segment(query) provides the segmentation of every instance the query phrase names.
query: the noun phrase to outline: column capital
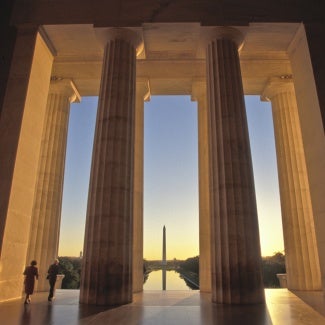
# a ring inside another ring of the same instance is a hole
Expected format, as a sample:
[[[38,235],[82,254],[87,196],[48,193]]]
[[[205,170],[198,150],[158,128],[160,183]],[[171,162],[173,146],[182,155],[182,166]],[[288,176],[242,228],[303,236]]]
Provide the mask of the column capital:
[[[137,96],[143,96],[143,100],[146,101],[150,101],[151,92],[150,91],[150,84],[148,79],[145,79],[141,78],[136,80],[136,90]]]
[[[59,77],[53,76],[52,76],[49,90],[49,94],[54,94],[63,95],[69,98],[70,103],[77,102],[78,104],[81,100],[81,97],[74,83],[71,79],[63,79]]]
[[[282,75],[284,76],[277,77],[273,77],[269,79],[262,93],[261,97],[261,101],[271,101],[273,97],[281,93],[294,92],[294,85],[292,77],[292,75]]]
[[[202,41],[205,46],[209,43],[215,40],[230,40],[234,42],[237,46],[239,50],[242,46],[244,41],[244,36],[243,32],[236,28],[232,27],[229,27],[220,26],[216,27],[202,27],[201,32],[201,36],[200,36]]]
[[[123,40],[128,42],[132,44],[136,50],[137,57],[139,55],[140,55],[144,48],[144,45],[142,35],[139,33],[133,30],[126,28],[112,27],[114,28],[100,28],[96,27],[95,29],[95,33],[98,40],[101,44],[105,47],[108,41],[121,40]]]
[[[192,83],[191,100],[192,101],[198,101],[204,96],[206,96],[206,92],[207,88],[206,85],[206,81],[195,81]]]

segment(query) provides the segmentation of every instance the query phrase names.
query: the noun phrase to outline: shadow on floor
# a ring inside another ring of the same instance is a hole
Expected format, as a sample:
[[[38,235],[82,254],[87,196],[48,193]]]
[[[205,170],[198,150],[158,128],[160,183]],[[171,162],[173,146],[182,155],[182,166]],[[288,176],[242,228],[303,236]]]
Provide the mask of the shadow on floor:
[[[307,304],[324,316],[325,316],[325,300],[324,293],[321,291],[292,291],[293,293]]]

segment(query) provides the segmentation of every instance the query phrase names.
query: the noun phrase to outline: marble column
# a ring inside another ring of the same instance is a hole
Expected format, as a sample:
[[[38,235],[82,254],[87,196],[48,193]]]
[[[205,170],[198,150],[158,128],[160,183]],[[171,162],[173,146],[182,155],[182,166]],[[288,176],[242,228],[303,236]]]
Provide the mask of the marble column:
[[[48,282],[46,279],[47,271],[49,266],[57,256],[58,250],[62,200],[64,172],[70,104],[75,101],[80,101],[80,96],[73,82],[67,79],[51,81],[47,103],[43,130],[37,181],[34,199],[31,222],[29,245],[26,264],[29,265],[30,261],[34,259],[38,262],[39,273],[40,275],[35,288],[38,291],[48,291]]]
[[[293,81],[290,77],[286,79],[276,78],[272,78],[267,85],[263,93],[262,99],[271,101],[274,126],[279,178],[281,205],[286,261],[287,279],[288,288],[292,290],[321,290],[321,278],[313,215],[307,174],[305,157]]]
[[[323,99],[325,95],[323,91],[325,84],[320,81],[324,75],[319,67],[322,61],[323,53],[322,49],[319,47],[321,36],[325,32],[324,28],[319,28],[314,24],[300,24],[300,25],[287,51],[290,61],[294,78],[294,84],[299,118],[305,155],[306,167],[308,177],[313,216],[315,227],[316,239],[320,264],[323,290],[325,294],[325,204],[324,196],[325,180],[325,146],[324,125],[323,120],[325,109]]]
[[[137,80],[136,85],[136,98],[135,121],[135,135],[134,158],[134,183],[133,206],[133,292],[141,292],[143,289],[143,284],[144,278],[143,269],[143,174],[143,157],[144,153],[143,149],[144,145],[144,101],[148,101],[150,97],[150,92],[148,80]]]
[[[242,34],[237,30],[232,28],[220,27],[205,33],[207,40],[206,52],[209,131],[210,179],[211,238],[212,298],[214,302],[228,304],[240,304],[263,303],[265,299],[261,273],[261,261],[259,233],[253,174],[247,123],[238,52],[238,48],[242,42]]]
[[[209,191],[209,158],[208,135],[208,119],[207,104],[206,81],[195,81],[192,85],[192,92],[191,101],[197,101],[198,105],[198,163],[199,171],[198,169],[199,191],[199,253],[200,257],[199,262],[200,290],[202,292],[211,292],[211,244],[210,225],[211,219],[210,214]]]
[[[22,293],[22,272],[24,268],[27,254],[33,202],[37,176],[37,170],[41,144],[41,139],[53,60],[53,55],[44,40],[38,32],[38,26],[25,25],[18,28],[16,41],[0,119],[0,301],[19,298]]]
[[[82,276],[80,298],[80,303],[102,305],[120,305],[132,302],[132,266],[133,236],[133,188],[134,166],[134,136],[135,114],[136,66],[137,47],[141,43],[141,39],[134,31],[120,28],[96,28],[96,33],[104,48],[102,75],[93,152],[86,223]]]

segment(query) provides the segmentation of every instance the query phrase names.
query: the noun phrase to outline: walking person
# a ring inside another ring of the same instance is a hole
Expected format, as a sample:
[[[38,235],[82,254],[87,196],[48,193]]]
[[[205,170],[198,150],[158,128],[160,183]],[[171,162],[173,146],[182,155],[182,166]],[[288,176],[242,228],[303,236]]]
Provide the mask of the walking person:
[[[48,299],[49,302],[51,302],[53,298],[54,294],[54,290],[57,277],[57,275],[59,272],[59,260],[57,259],[55,259],[53,264],[51,264],[48,270],[48,274],[47,279],[49,280],[50,288]]]
[[[32,260],[29,266],[26,267],[23,273],[25,276],[24,282],[26,298],[25,296],[25,304],[29,304],[31,301],[30,295],[32,295],[34,290],[35,280],[36,279],[38,279],[38,268],[36,267],[37,263],[35,260]]]

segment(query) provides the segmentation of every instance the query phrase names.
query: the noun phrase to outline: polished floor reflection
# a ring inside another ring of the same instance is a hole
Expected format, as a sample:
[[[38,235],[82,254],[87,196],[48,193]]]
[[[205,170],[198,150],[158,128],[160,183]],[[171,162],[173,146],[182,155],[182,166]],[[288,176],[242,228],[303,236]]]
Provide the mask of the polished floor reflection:
[[[325,324],[325,317],[304,302],[294,294],[285,289],[265,289],[266,305],[232,306],[217,305],[210,303],[210,295],[201,293],[197,291],[146,291],[140,294],[134,294],[134,303],[114,308],[79,305],[78,300],[79,290],[57,290],[55,299],[50,305],[47,301],[47,293],[33,294],[31,305],[24,305],[22,300],[16,300],[0,304],[0,324],[11,325],[21,324],[28,325],[42,325],[51,324],[56,325],[93,324],[136,325],[173,325],[182,324],[186,325],[239,324],[259,325],[274,324],[284,325],[289,324],[297,325],[301,324],[320,325]],[[310,293],[315,307],[323,313],[325,309],[323,296],[318,293]]]

